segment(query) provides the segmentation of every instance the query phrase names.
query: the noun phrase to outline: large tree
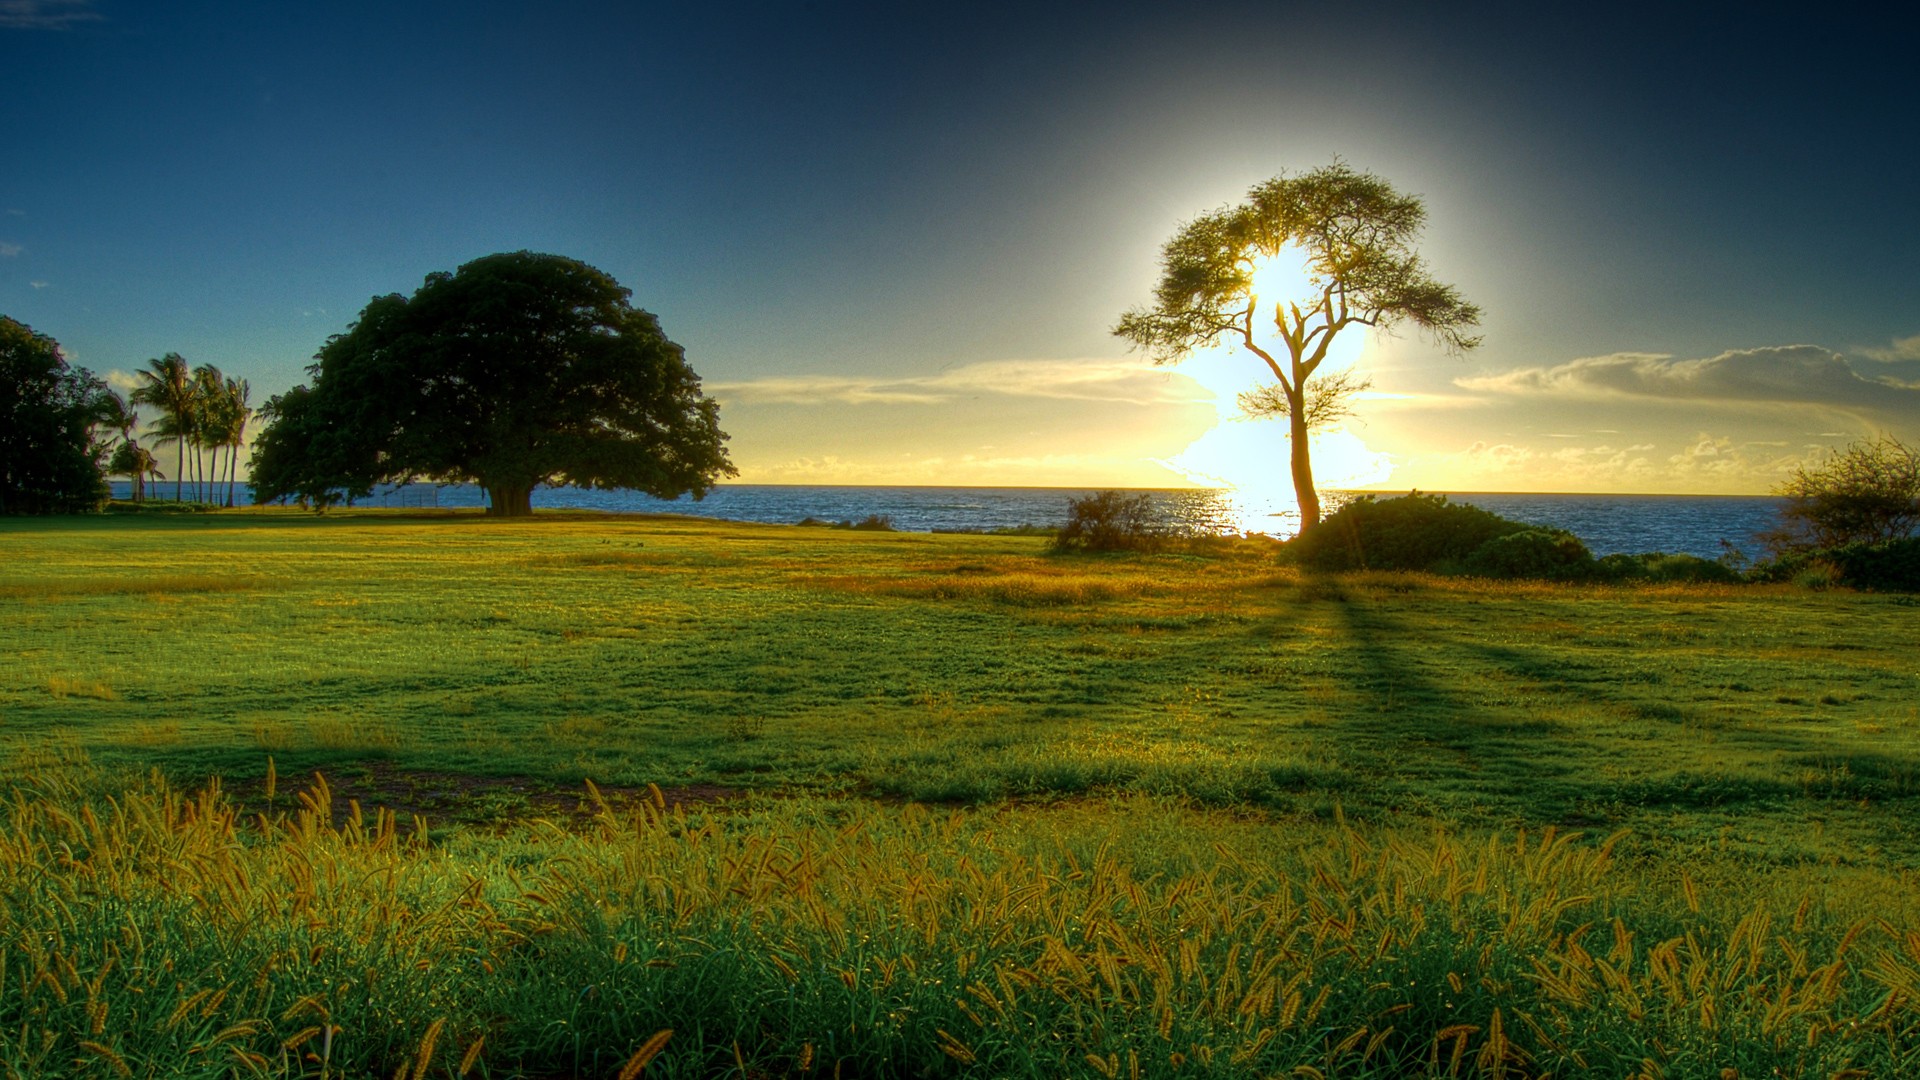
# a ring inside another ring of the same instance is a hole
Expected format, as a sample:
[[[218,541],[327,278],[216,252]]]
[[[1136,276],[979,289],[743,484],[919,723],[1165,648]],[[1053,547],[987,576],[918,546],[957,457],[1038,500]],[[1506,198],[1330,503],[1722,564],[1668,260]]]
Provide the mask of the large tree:
[[[630,292],[608,275],[574,259],[522,251],[486,256],[449,273],[433,273],[410,298],[394,294],[373,299],[347,331],[328,340],[309,369],[313,382],[272,398],[260,412],[268,421],[251,460],[256,501],[295,497],[321,505],[370,493],[376,483],[424,480],[477,483],[488,491],[490,515],[519,516],[531,513],[530,492],[540,484],[636,489],[661,498],[705,494],[719,477],[736,473],[726,455],[715,403],[701,394],[699,379],[652,314],[629,305]]]
[[[93,509],[106,502],[109,490],[100,464],[106,448],[98,432],[104,427],[106,385],[86,370],[70,368],[55,341],[10,318],[0,315],[0,513],[67,513]]]
[[[1460,354],[1480,343],[1468,332],[1478,324],[1480,310],[1428,273],[1414,246],[1426,216],[1419,198],[1398,193],[1384,180],[1338,162],[1291,178],[1284,174],[1251,188],[1244,203],[1206,214],[1185,224],[1164,246],[1154,304],[1125,313],[1113,331],[1161,363],[1177,362],[1195,351],[1230,340],[1260,360],[1277,381],[1241,398],[1248,411],[1286,417],[1289,423],[1292,477],[1304,531],[1317,525],[1322,514],[1311,466],[1308,435],[1313,428],[1345,414],[1347,397],[1367,384],[1345,372],[1317,375],[1337,334],[1355,325],[1385,330],[1409,323],[1428,333],[1449,353]],[[1307,279],[1299,293],[1262,296],[1262,264],[1292,251],[1302,259]]]

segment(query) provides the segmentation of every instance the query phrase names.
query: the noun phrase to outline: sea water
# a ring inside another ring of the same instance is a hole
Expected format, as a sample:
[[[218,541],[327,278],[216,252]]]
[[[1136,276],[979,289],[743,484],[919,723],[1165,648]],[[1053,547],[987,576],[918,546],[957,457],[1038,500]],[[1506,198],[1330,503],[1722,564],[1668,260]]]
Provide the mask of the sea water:
[[[882,516],[903,531],[985,531],[1023,527],[1054,528],[1066,521],[1069,501],[1090,493],[1080,488],[825,486],[726,484],[715,488],[703,499],[659,500],[628,490],[539,489],[532,500],[537,507],[636,513],[669,513],[765,523],[796,523],[806,520],[849,523]],[[1783,500],[1767,496],[1706,496],[1484,493],[1462,492],[1447,496],[1518,521],[1571,531],[1597,555],[1661,551],[1717,558],[1729,547],[1757,554],[1756,534],[1774,526]],[[1206,533],[1254,532],[1287,537],[1297,530],[1297,516],[1291,504],[1264,504],[1235,492],[1205,489],[1142,489],[1163,524]],[[486,505],[484,490],[468,485],[417,485],[379,489],[356,505],[396,508],[478,507]],[[1327,513],[1357,493],[1325,492],[1323,499]],[[171,483],[149,486],[152,497],[172,498]],[[126,498],[127,484],[114,483],[115,497]],[[238,502],[249,498],[243,484],[235,491]],[[1371,493],[1382,499],[1398,493]]]

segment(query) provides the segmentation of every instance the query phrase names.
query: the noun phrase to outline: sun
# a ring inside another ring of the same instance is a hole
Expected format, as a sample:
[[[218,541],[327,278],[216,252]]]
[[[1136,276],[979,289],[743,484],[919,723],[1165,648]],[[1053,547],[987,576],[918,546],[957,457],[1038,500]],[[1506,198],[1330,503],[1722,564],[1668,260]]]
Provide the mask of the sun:
[[[1275,382],[1273,374],[1259,359],[1236,344],[1225,343],[1184,360],[1178,371],[1211,393],[1216,415],[1214,425],[1166,463],[1196,484],[1230,491],[1242,531],[1290,534],[1297,526],[1297,507],[1289,467],[1288,432],[1283,421],[1247,419],[1238,405],[1238,394]],[[1377,484],[1389,479],[1394,465],[1389,455],[1371,450],[1360,436],[1345,425],[1311,435],[1310,449],[1317,486],[1333,489]],[[1272,304],[1307,300],[1315,296],[1304,253],[1290,247],[1255,262],[1251,291],[1265,318],[1266,335],[1256,335],[1256,342],[1285,363],[1286,351],[1272,325]],[[1327,373],[1351,367],[1362,359],[1369,341],[1361,326],[1335,336],[1320,370]]]
[[[1305,304],[1318,298],[1319,289],[1314,285],[1307,253],[1296,245],[1288,245],[1271,255],[1256,256],[1253,260],[1250,291],[1255,301],[1257,322],[1271,330],[1274,304],[1295,303]]]

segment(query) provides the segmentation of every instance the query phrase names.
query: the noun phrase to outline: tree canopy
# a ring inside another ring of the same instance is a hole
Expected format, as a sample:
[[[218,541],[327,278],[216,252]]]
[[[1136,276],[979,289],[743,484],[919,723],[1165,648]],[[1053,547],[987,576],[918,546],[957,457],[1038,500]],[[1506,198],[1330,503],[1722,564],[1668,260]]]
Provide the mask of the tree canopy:
[[[1837,547],[1850,544],[1882,544],[1911,537],[1920,526],[1920,451],[1888,436],[1853,444],[1818,463],[1799,467],[1775,491],[1787,500],[1780,512],[1782,526],[1763,538],[1770,546],[1782,552]]]
[[[1345,372],[1317,374],[1335,337],[1354,324],[1384,330],[1409,323],[1427,332],[1448,352],[1458,354],[1479,345],[1469,331],[1478,324],[1480,310],[1430,275],[1414,246],[1426,216],[1419,198],[1398,193],[1382,179],[1339,162],[1292,177],[1283,174],[1253,187],[1241,205],[1219,209],[1186,223],[1164,246],[1153,305],[1127,312],[1112,331],[1163,364],[1229,339],[1262,361],[1276,382],[1242,397],[1242,407],[1253,413],[1282,416],[1290,422],[1291,470],[1304,532],[1320,522],[1320,505],[1312,474],[1308,438],[1309,430],[1345,416],[1349,397],[1368,383]],[[1304,295],[1262,296],[1256,273],[1263,263],[1292,248],[1303,257],[1307,278]]]
[[[540,484],[634,489],[662,498],[705,494],[720,476],[733,475],[714,402],[705,397],[681,347],[667,338],[654,314],[629,305],[630,292],[602,271],[566,257],[522,251],[484,256],[449,273],[436,271],[410,298],[395,294],[374,298],[345,333],[329,338],[308,370],[312,381],[271,399],[260,412],[270,422],[256,443],[251,469],[257,502],[296,496],[319,505],[368,494],[376,484],[427,480],[476,483],[487,490],[491,515],[518,516],[531,513],[530,492]]]
[[[0,315],[0,513],[68,513],[94,509],[106,501],[109,491],[100,465],[105,448],[95,439],[95,429],[103,423],[105,385],[86,370],[70,368],[55,341],[8,317]]]

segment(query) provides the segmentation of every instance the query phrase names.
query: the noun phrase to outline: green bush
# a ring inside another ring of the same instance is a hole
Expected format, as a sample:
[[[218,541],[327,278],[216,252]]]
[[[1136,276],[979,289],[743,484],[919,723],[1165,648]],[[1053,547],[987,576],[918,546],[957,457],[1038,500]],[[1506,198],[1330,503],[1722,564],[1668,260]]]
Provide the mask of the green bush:
[[[1811,587],[1841,584],[1860,590],[1913,592],[1920,591],[1920,538],[1906,538],[1876,544],[1858,543],[1783,554],[1756,568],[1755,576],[1768,581],[1790,581]]]
[[[1675,554],[1655,552],[1636,554],[1615,553],[1597,559],[1594,576],[1611,581],[1681,582],[1698,583],[1729,583],[1742,581],[1742,574],[1726,563],[1689,554]]]
[[[1528,528],[1520,531],[1496,537],[1482,544],[1459,563],[1459,570],[1471,575],[1494,578],[1517,578],[1563,580],[1587,578],[1594,575],[1595,559],[1580,538],[1568,532],[1543,528]]]
[[[1154,551],[1163,546],[1168,534],[1156,522],[1150,497],[1145,494],[1129,494],[1114,490],[1104,490],[1069,502],[1069,515],[1066,524],[1056,533],[1052,547],[1057,551]]]
[[[1473,506],[1451,503],[1442,495],[1415,494],[1382,501],[1366,496],[1348,503],[1285,547],[1289,557],[1304,567],[1327,571],[1366,569],[1391,570],[1441,570],[1456,567],[1489,541],[1533,528]]]

